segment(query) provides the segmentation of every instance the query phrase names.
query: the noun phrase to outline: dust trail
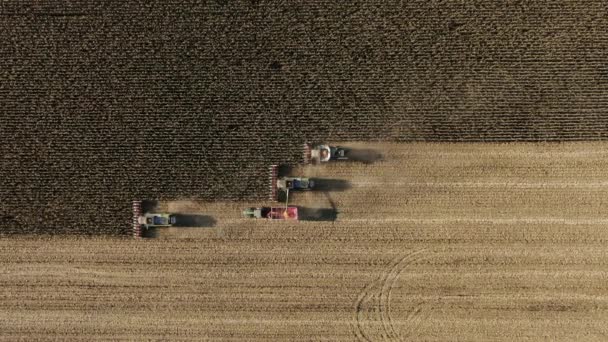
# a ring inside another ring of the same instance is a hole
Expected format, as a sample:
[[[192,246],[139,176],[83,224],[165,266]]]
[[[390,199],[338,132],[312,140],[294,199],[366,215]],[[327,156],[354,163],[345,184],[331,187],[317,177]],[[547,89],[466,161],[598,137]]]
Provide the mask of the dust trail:
[[[327,202],[329,204],[329,208],[325,207],[320,208],[318,207],[308,207],[298,206],[298,213],[300,221],[328,221],[332,222],[337,220],[338,212],[337,205],[328,192],[323,192]]]
[[[347,180],[342,179],[320,178],[311,178],[312,181],[314,181],[314,191],[325,192],[339,192],[348,190],[352,188],[352,184]]]
[[[382,161],[384,157],[382,153],[372,149],[347,149],[347,156],[349,160],[359,162],[366,164],[371,164],[380,161]]]

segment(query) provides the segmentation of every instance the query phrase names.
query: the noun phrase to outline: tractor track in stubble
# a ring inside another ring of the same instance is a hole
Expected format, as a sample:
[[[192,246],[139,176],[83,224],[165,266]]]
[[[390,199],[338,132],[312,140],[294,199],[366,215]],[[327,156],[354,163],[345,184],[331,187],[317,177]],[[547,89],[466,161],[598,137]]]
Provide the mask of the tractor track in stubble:
[[[392,260],[388,269],[384,272],[374,281],[366,285],[362,292],[359,295],[355,304],[355,335],[359,340],[368,341],[373,341],[365,326],[366,321],[364,315],[369,309],[364,308],[366,302],[370,302],[374,303],[372,312],[377,310],[378,314],[379,324],[382,328],[381,338],[393,340],[402,340],[400,334],[395,328],[391,314],[390,302],[395,285],[401,274],[410,264],[423,258],[419,255],[427,249],[421,249],[403,256],[398,257]],[[419,306],[424,303],[420,303],[410,312],[406,318],[406,322],[416,321],[416,327],[420,321],[419,316],[422,311]],[[408,336],[414,333],[415,329],[408,331]],[[367,322],[371,321],[368,314]]]
[[[391,299],[395,285],[402,274],[409,265],[424,258],[421,254],[427,251],[426,249],[421,249],[405,257],[394,267],[389,287],[383,286],[383,289],[386,289],[384,297],[386,300],[386,317],[388,321],[388,325],[392,332],[395,339],[399,340],[401,336],[395,329],[391,312]],[[419,326],[421,309],[422,302],[415,306],[415,309],[407,317],[407,322],[411,322],[416,317],[417,324],[407,326],[412,329],[408,332],[408,336],[414,333],[416,328]],[[386,283],[388,285],[388,278]]]
[[[384,181],[366,181],[364,182],[356,182],[355,187],[376,187],[380,186],[405,187],[417,187],[421,186],[428,187],[448,187],[471,188],[503,188],[532,189],[558,189],[575,188],[594,189],[600,187],[608,187],[608,182],[603,181],[591,182],[414,182]]]

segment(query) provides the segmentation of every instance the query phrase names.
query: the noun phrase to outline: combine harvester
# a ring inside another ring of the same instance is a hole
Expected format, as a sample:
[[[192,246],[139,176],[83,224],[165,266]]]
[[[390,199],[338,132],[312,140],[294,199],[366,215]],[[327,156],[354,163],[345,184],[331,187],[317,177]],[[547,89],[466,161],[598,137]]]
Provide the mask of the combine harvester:
[[[133,211],[133,236],[136,238],[142,238],[144,232],[151,228],[164,227],[169,227],[173,226],[176,222],[176,216],[168,213],[143,213],[141,205],[141,201],[133,201],[132,207]]]
[[[330,161],[345,160],[349,160],[348,153],[349,150],[346,148],[338,146],[332,146],[324,144],[321,144],[313,146],[311,144],[305,143],[304,146],[304,163],[307,164],[314,163],[312,164],[322,163]]]
[[[288,194],[289,191],[306,191],[314,189],[314,181],[308,178],[298,177],[278,177],[278,165],[270,165],[270,200],[276,201],[278,197],[279,191],[284,192]]]
[[[309,189],[313,185],[309,180],[295,177],[289,177],[278,179],[278,165],[271,165],[270,170],[270,191],[271,189],[270,199],[276,202],[278,189],[284,190],[286,193],[286,202],[284,207],[250,207],[242,211],[243,217],[259,219],[264,218],[272,220],[298,220],[298,208],[295,206],[288,206],[290,188],[291,189],[299,189],[304,188]]]

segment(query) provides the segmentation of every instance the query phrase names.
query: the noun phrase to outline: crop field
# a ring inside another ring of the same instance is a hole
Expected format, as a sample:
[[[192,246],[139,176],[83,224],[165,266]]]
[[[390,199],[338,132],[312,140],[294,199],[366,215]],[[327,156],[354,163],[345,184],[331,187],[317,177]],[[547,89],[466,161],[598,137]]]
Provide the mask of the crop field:
[[[603,340],[607,339],[608,297],[607,211],[608,183],[604,177],[608,161],[607,142],[478,144],[410,143],[345,143],[382,152],[384,159],[373,164],[349,163],[302,167],[292,172],[327,180],[322,191],[292,194],[292,202],[311,212],[336,208],[335,216],[311,215],[296,223],[259,221],[239,217],[241,208],[263,202],[228,202],[210,203],[193,199],[160,202],[157,206],[187,215],[207,215],[215,219],[200,227],[160,229],[155,239],[133,240],[111,238],[21,237],[0,240],[0,339],[11,340],[41,338],[103,340],[179,339],[266,340],[376,340],[472,341]]]
[[[265,1],[188,0],[109,1],[0,0],[0,341],[93,340],[450,341],[603,341],[608,340],[608,178],[608,19],[605,0],[509,0]],[[268,205],[268,167],[272,164],[291,165],[293,173],[317,179],[317,191],[290,194],[292,204],[299,206],[301,222],[256,221],[240,217],[244,207]],[[313,167],[301,165],[303,142],[334,142],[383,155],[373,163],[338,163]],[[132,200],[156,200],[158,208],[180,214],[180,227],[148,231],[149,239],[131,240]]]
[[[305,141],[529,141],[604,140],[608,138],[608,38],[608,21],[603,0],[525,1],[253,1],[88,1],[11,0],[0,2],[0,213],[2,234],[128,235],[131,199],[177,200],[187,196],[209,200],[257,200],[265,197],[267,165],[300,162],[300,145]]]

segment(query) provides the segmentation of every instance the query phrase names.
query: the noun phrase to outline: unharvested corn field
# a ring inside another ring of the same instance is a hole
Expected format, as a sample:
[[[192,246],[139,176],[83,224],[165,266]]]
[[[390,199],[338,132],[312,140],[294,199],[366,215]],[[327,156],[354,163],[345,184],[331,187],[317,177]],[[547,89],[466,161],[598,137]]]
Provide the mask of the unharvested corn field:
[[[608,172],[608,19],[605,0],[472,1],[223,1],[100,1],[0,0],[0,341],[93,340],[447,341],[608,341]],[[268,168],[270,164],[292,165],[294,174],[320,179],[318,191],[291,194],[291,203],[299,206],[301,222],[254,221],[240,217],[244,207],[268,205]],[[384,158],[374,163],[339,163],[315,166],[301,166],[303,142],[330,142],[380,153]],[[158,200],[158,208],[182,215],[192,226],[153,230],[145,240],[131,240],[132,200]]]

